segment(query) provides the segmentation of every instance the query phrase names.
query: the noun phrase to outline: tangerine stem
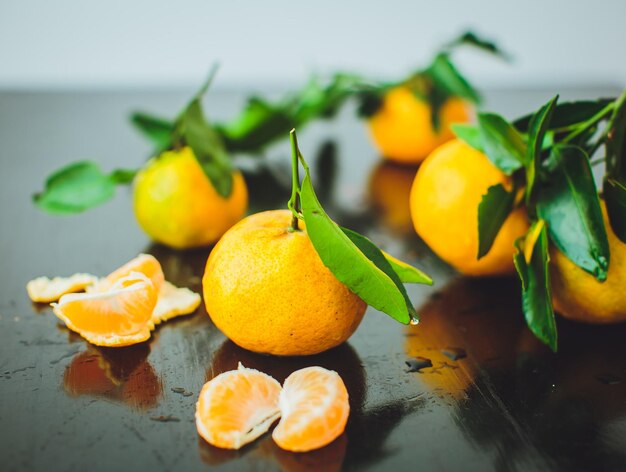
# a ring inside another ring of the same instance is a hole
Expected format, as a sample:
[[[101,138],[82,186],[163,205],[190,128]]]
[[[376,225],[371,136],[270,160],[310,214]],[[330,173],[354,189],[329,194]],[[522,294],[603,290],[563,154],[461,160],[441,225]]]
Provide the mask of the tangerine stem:
[[[575,129],[563,139],[563,143],[568,143],[578,136],[594,126],[607,115],[613,111],[615,107],[615,102],[611,102],[597,113],[595,115],[579,124],[579,126]]]
[[[292,218],[290,227],[290,231],[299,231],[299,222],[300,204],[299,193],[300,189],[299,174],[299,156],[296,132],[295,128],[290,131],[290,140],[292,155],[292,191],[290,200],[288,202],[288,207],[292,213]]]

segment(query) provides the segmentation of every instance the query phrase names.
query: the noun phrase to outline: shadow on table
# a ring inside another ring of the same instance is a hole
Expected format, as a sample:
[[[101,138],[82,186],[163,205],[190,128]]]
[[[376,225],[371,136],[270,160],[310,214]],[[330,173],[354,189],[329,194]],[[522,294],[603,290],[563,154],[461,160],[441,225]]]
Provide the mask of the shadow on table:
[[[187,287],[201,294],[202,290],[202,278],[210,251],[212,247],[195,248],[186,250],[177,250],[154,242],[153,244],[146,248],[145,252],[154,256],[161,264],[166,280],[179,287]]]
[[[554,467],[565,470],[612,470],[623,468],[626,463],[626,455],[619,437],[623,437],[626,414],[626,342],[626,325],[604,326],[582,325],[559,319],[559,351],[554,355],[532,335],[525,325],[520,304],[519,283],[514,279],[483,279],[457,278],[420,308],[421,322],[417,327],[406,327],[406,351],[409,356],[422,356],[433,360],[433,369],[424,369],[421,378],[434,392],[452,399],[451,408],[455,422],[471,443],[482,451],[493,450],[496,470],[514,470],[525,466],[537,468]],[[463,352],[466,357],[453,361],[445,353]],[[444,363],[454,368],[436,369]]]
[[[603,327],[583,325],[559,320],[559,351],[557,355],[533,353],[518,356],[515,361],[498,367],[486,368],[478,375],[473,386],[466,391],[467,398],[458,404],[456,417],[459,426],[473,443],[482,449],[489,447],[495,451],[495,464],[499,470],[508,470],[528,463],[529,457],[542,460],[562,470],[623,470],[626,465],[626,452],[621,441],[626,431],[626,383],[623,378],[626,371],[626,326]]]

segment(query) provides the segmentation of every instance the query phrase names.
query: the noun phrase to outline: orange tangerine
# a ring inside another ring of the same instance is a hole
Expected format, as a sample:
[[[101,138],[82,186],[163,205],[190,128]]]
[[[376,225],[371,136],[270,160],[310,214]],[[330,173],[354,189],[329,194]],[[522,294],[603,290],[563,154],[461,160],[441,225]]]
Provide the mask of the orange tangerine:
[[[133,195],[135,216],[140,226],[153,240],[177,249],[183,249],[205,246],[215,243],[228,229],[245,215],[248,204],[248,195],[247,186],[240,171],[232,171],[233,184],[231,194],[225,199],[217,191],[202,169],[190,147],[185,147],[179,150],[166,151],[148,162],[135,178]]]
[[[317,366],[300,369],[290,375],[285,381],[279,400],[282,417],[280,422],[273,432],[272,437],[281,448],[296,452],[304,452],[322,447],[330,443],[342,434],[345,428],[349,414],[348,392],[341,378],[337,373]]]
[[[623,291],[626,281],[626,245],[616,236],[609,222],[605,204],[602,199],[601,206],[609,244],[611,259],[606,281],[600,282],[593,276],[577,266],[560,251],[555,247],[551,248],[550,255],[550,271],[552,287],[553,303],[555,308],[562,316],[580,322],[598,324],[605,324],[622,322],[626,320],[626,299]]]
[[[131,272],[130,274],[119,279],[106,292],[74,293],[63,295],[57,303],[52,304],[54,313],[72,330],[76,332],[93,344],[103,346],[124,346],[147,340],[150,336],[152,314],[157,302],[158,292],[153,283],[146,275],[138,272]]]
[[[305,224],[301,223],[300,231],[290,231],[292,215],[289,210],[273,210],[250,215],[228,230],[213,249],[207,261],[203,282],[204,299],[208,314],[218,329],[239,346],[255,352],[285,356],[310,355],[319,353],[339,345],[349,338],[361,322],[367,306],[357,295],[352,292],[324,265],[307,234]]]
[[[383,157],[404,164],[418,164],[432,151],[438,146],[455,137],[450,127],[454,123],[464,123],[470,121],[471,115],[471,108],[468,103],[457,97],[451,97],[445,101],[439,111],[440,129],[433,129],[431,105],[424,99],[419,98],[408,86],[399,86],[390,90],[385,94],[381,108],[368,120],[368,127],[374,144]]]
[[[512,180],[496,167],[485,154],[474,149],[457,138],[440,146],[429,155],[417,171],[410,195],[410,209],[415,231],[439,257],[465,275],[480,276],[495,276],[515,273],[513,262],[514,244],[517,238],[525,234],[528,228],[528,217],[524,207],[517,208],[509,215],[500,229],[489,252],[481,259],[477,258],[479,244],[478,225],[478,211],[481,200],[491,186],[501,184],[506,188],[512,188]]]

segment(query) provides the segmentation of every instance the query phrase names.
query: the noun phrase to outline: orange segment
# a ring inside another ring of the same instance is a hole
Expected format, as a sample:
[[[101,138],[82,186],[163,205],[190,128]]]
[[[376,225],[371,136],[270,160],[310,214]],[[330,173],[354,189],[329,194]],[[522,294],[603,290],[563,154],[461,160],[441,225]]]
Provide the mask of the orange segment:
[[[325,446],[341,435],[345,428],[349,414],[348,392],[341,378],[336,372],[315,366],[302,369],[293,373],[285,380],[279,401],[282,417],[278,425],[274,430],[272,435],[274,440],[281,448],[296,452],[305,452]]]
[[[151,317],[157,302],[158,293],[153,283],[146,275],[136,272],[130,274],[117,280],[108,291],[73,294],[67,294],[61,297],[58,304],[52,304],[54,313],[71,329],[76,332],[95,345],[106,346],[124,346],[147,340],[150,336]]]
[[[61,296],[68,293],[84,291],[87,287],[91,286],[97,282],[98,278],[92,275],[83,273],[78,273],[68,277],[55,277],[51,279],[47,277],[39,277],[27,283],[27,291],[30,298],[33,302],[46,303],[58,301]]]
[[[141,254],[111,273],[99,282],[93,289],[95,291],[104,291],[108,290],[119,280],[127,276],[132,272],[138,272],[143,274],[151,280],[158,292],[164,281],[164,275],[160,264],[154,256],[147,254]]]
[[[265,433],[280,415],[278,404],[281,386],[275,379],[268,375],[253,369],[245,368],[240,362],[238,370],[222,373],[205,384],[200,394],[196,409],[196,424],[198,432],[206,441],[215,446],[230,449],[238,449]]]

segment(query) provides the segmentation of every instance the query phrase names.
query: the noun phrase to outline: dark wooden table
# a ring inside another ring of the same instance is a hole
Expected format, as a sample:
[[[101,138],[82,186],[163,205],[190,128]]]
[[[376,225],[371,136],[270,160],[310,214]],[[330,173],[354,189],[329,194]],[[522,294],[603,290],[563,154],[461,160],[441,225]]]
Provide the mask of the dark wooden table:
[[[141,252],[153,253],[162,263],[168,280],[198,290],[209,249],[179,252],[152,244],[133,221],[129,190],[121,189],[112,202],[75,217],[54,217],[37,211],[29,200],[51,170],[72,160],[91,157],[107,169],[141,165],[150,148],[126,123],[129,110],[144,107],[170,116],[183,104],[190,91],[118,92],[0,93],[0,470],[197,470],[213,467],[226,470],[587,470],[626,470],[626,326],[593,327],[559,321],[559,354],[551,354],[531,336],[523,324],[517,279],[463,279],[434,257],[411,230],[406,199],[415,170],[382,164],[369,144],[364,129],[349,109],[333,122],[315,124],[300,133],[301,148],[315,168],[319,192],[329,213],[343,224],[363,232],[389,251],[428,271],[437,280],[434,288],[411,286],[408,291],[423,319],[419,326],[405,327],[370,308],[356,334],[343,346],[319,356],[289,359],[258,356],[237,348],[214,327],[202,306],[194,315],[160,326],[149,342],[124,349],[94,348],[60,324],[48,308],[31,304],[25,292],[26,281],[40,275],[67,275],[79,271],[103,275]],[[205,381],[218,373],[235,368],[239,361],[274,375],[279,381],[301,366],[320,365],[339,371],[349,389],[352,411],[346,433],[328,447],[305,455],[280,451],[267,435],[236,453],[208,446],[196,433],[194,418],[196,396]],[[267,151],[267,165],[261,168],[251,159],[241,159],[251,188],[252,211],[284,206],[289,195],[289,148],[285,141]],[[512,117],[533,109],[550,96],[552,90],[535,91],[501,91],[488,94],[487,106]],[[222,119],[233,115],[244,99],[241,92],[215,91],[207,100],[209,115]],[[565,90],[564,99],[616,94],[616,89]],[[418,356],[431,360],[433,366],[413,373],[405,362]]]

